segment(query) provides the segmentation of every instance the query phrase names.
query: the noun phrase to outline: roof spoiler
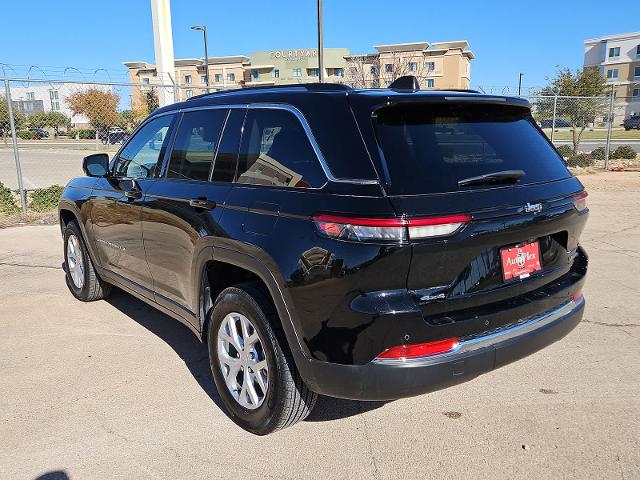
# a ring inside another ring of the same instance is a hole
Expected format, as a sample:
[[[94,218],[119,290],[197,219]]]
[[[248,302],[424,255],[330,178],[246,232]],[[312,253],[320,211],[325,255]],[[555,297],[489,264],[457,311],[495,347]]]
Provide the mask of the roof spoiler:
[[[400,90],[410,90],[415,91],[420,90],[420,86],[418,81],[415,76],[408,75],[406,76],[402,76],[398,78],[394,81],[388,86],[389,89]]]

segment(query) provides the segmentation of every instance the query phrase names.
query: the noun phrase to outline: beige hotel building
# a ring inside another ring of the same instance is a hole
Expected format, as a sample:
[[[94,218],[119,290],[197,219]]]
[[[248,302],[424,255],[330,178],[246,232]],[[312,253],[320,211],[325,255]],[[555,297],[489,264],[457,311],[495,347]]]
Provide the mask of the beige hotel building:
[[[468,89],[470,85],[470,67],[474,56],[466,40],[430,43],[426,42],[405,43],[374,46],[375,53],[351,54],[347,48],[324,48],[325,82],[347,83],[358,88],[383,88],[400,76],[413,74],[419,81],[422,89]],[[209,57],[209,91],[215,91],[253,86],[317,82],[319,77],[317,48],[304,48],[254,52],[248,57],[243,55],[216,57]],[[125,62],[131,83],[141,87],[132,93],[132,104],[142,101],[143,93],[158,85],[179,85],[177,100],[183,100],[206,92],[206,76],[204,60],[200,58],[176,59],[174,77],[160,81],[154,64],[141,61]]]

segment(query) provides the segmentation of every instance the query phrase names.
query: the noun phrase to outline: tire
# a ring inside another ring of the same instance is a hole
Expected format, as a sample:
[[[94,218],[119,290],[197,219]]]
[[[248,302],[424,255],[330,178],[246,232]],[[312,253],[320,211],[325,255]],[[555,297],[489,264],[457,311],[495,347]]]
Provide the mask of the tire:
[[[66,283],[73,296],[79,300],[87,302],[103,299],[107,297],[111,290],[111,285],[99,278],[87,250],[86,245],[81,232],[76,222],[72,221],[65,226],[63,237],[64,243],[65,275]],[[81,267],[76,269],[77,264]]]
[[[211,370],[219,394],[231,419],[242,428],[257,435],[265,435],[290,426],[306,418],[314,407],[318,395],[305,385],[296,368],[287,342],[274,307],[268,296],[259,285],[251,283],[227,288],[220,293],[216,300],[208,322],[207,337]],[[258,402],[252,401],[250,406],[245,400],[251,400],[250,389],[245,386],[244,398],[238,384],[239,392],[228,387],[223,371],[231,373],[231,366],[221,364],[221,358],[234,362],[251,361],[251,344],[243,340],[246,349],[237,353],[238,359],[220,352],[231,348],[231,343],[224,340],[228,327],[232,323],[242,327],[242,316],[251,324],[246,333],[241,327],[243,338],[249,341],[257,335],[254,364],[247,363],[246,374],[243,366],[235,375],[226,376],[240,381],[230,380],[230,382],[245,385],[254,384],[253,393],[259,398]],[[251,371],[252,365],[266,365],[267,370]],[[265,378],[267,387],[265,392],[260,390]],[[257,377],[263,377],[262,384]]]

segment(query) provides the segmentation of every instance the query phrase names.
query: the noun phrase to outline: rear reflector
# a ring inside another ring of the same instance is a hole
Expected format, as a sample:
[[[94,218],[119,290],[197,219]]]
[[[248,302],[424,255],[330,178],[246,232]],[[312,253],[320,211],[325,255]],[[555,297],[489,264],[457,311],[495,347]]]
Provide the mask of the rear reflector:
[[[456,349],[459,344],[458,338],[449,338],[432,342],[409,345],[402,345],[393,347],[386,350],[376,357],[378,359],[390,359],[401,360],[429,356],[448,352]]]
[[[581,291],[577,291],[572,295],[572,299],[574,303],[577,303],[582,297],[582,293]]]
[[[583,191],[578,194],[574,196],[573,201],[574,207],[580,212],[581,212],[587,209],[586,200],[588,193],[587,191]]]
[[[410,219],[402,218],[369,218],[347,217],[328,215],[318,215],[311,218],[320,232],[330,237],[347,240],[366,241],[376,240],[391,241],[405,241],[409,239],[419,239],[451,235],[456,232],[465,224],[472,220],[469,214],[456,215]]]

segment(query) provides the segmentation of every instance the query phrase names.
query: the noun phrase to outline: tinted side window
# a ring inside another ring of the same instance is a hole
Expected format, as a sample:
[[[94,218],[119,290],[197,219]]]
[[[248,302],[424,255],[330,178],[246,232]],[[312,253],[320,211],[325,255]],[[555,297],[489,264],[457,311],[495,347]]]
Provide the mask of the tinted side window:
[[[233,182],[235,176],[239,145],[243,122],[245,117],[246,109],[232,109],[226,122],[217,155],[215,161],[212,180],[226,182]]]
[[[227,115],[227,109],[211,109],[184,113],[180,123],[172,151],[167,172],[167,178],[208,181],[211,167],[222,128]]]
[[[249,109],[243,131],[243,135],[238,164],[237,183],[283,186],[303,188],[320,187],[327,181],[305,131],[297,118],[290,111],[274,109]]]
[[[163,158],[166,147],[166,141],[168,136],[169,128],[175,115],[165,115],[152,120],[139,130],[131,139],[124,148],[116,160],[114,168],[114,174],[119,177],[136,178],[150,178],[154,176],[159,162]]]

